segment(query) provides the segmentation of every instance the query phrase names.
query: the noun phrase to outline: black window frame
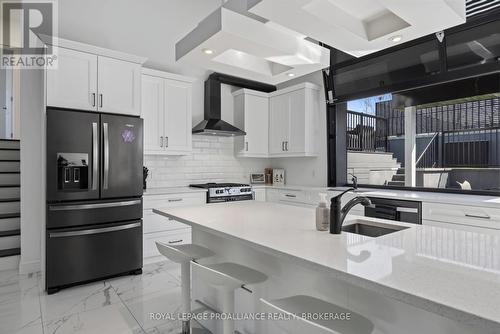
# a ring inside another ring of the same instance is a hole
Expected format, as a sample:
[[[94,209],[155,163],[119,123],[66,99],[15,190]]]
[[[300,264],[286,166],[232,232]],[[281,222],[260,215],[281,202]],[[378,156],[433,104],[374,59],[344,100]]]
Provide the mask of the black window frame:
[[[348,57],[340,51],[331,48],[331,59],[329,71],[324,71],[325,95],[332,97],[327,100],[327,167],[328,173],[327,177],[328,187],[352,186],[347,177],[347,163],[346,134],[345,130],[346,126],[347,101],[395,92],[396,98],[394,104],[401,107],[448,100],[460,97],[456,95],[467,92],[472,96],[495,92],[500,92],[500,64],[495,64],[489,68],[484,68],[479,71],[475,68],[469,68],[462,71],[447,72],[446,41],[439,43],[439,51],[441,62],[441,73],[425,80],[413,81],[413,88],[397,90],[399,87],[387,87],[340,97],[335,95],[335,88],[333,84],[333,76],[336,69],[348,66],[374,58],[382,56],[390,56],[391,52],[434,39],[436,35],[431,35],[360,58],[344,60]],[[470,190],[439,188],[373,185],[359,184],[361,188],[392,190],[403,190],[407,191],[470,195],[500,196],[500,191]],[[446,30],[445,35],[459,33],[495,21],[500,21],[500,10],[495,10],[490,13],[473,17],[465,24]],[[427,93],[430,89],[441,93],[433,96],[433,101],[429,101]],[[443,90],[435,87],[448,87]],[[339,57],[342,61],[338,62]]]

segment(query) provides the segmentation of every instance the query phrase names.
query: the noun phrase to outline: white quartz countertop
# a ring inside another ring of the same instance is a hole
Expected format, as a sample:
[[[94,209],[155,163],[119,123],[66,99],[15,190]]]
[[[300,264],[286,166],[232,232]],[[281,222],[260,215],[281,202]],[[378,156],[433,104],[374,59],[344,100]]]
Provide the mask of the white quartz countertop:
[[[144,196],[155,195],[180,194],[183,193],[197,193],[201,192],[206,193],[207,189],[188,187],[166,187],[164,188],[152,188],[144,190],[143,194]]]
[[[376,238],[372,238],[344,232],[338,235],[315,231],[315,213],[314,209],[265,202],[241,201],[237,202],[213,204],[195,207],[157,208],[155,212],[205,231],[241,242],[257,249],[335,277],[353,284],[414,306],[466,324],[485,327],[495,333],[500,333],[500,232],[494,231],[485,234],[427,226],[406,224],[383,220],[362,217],[348,216],[344,225],[351,223],[356,219],[377,221],[389,224],[409,226],[408,229]]]
[[[356,192],[356,194],[374,197],[389,198],[427,202],[449,204],[461,204],[471,206],[487,207],[500,208],[500,197],[496,196],[489,196],[460,194],[402,190],[379,189],[359,188]],[[321,193],[334,192],[339,192],[348,189],[348,187],[317,187],[294,185],[275,186],[271,185],[263,185],[257,184],[252,186],[253,188],[260,189],[277,189],[287,191],[304,191]]]

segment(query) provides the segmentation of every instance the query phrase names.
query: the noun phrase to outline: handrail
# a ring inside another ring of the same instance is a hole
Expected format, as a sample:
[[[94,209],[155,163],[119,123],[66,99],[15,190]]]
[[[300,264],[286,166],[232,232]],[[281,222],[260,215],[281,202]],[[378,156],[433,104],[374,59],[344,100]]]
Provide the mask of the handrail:
[[[415,164],[415,166],[418,166],[418,164],[427,152],[431,145],[434,144],[435,139],[436,139],[439,134],[439,132],[435,132],[433,136],[421,154],[417,160]]]

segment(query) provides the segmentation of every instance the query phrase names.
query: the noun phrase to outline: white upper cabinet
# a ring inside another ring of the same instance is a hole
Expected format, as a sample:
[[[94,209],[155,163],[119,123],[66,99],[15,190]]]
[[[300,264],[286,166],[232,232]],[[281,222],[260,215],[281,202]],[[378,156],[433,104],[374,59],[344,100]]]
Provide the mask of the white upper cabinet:
[[[140,78],[141,74],[141,65],[129,62],[106,57],[98,56],[98,87],[99,91],[98,98],[98,110],[104,112],[132,115],[140,115],[140,102],[141,90],[140,86],[141,82]]]
[[[285,153],[285,143],[287,139],[289,124],[289,118],[290,100],[288,94],[282,94],[270,98],[270,113],[269,136],[270,139],[269,144],[269,153],[272,155]]]
[[[269,135],[268,131],[269,125],[269,101],[268,94],[256,91],[246,89],[242,89],[233,93],[235,104],[235,126],[246,131],[246,136],[240,136],[235,138],[235,151],[238,156],[245,157],[267,157],[269,154]]]
[[[165,100],[165,115],[164,119],[165,127],[165,149],[168,153],[177,154],[184,154],[191,151],[192,141],[192,82],[187,82],[183,81],[166,79],[164,82]]]
[[[65,108],[69,108],[87,110],[97,110],[97,69],[98,57],[95,55],[63,48],[59,48],[58,53],[58,69],[47,69],[47,105]]]
[[[72,41],[59,39],[58,56],[58,65],[56,69],[46,69],[46,86],[47,106],[132,115],[136,116],[140,115],[141,99],[141,64],[147,59]]]
[[[157,77],[146,75],[142,75],[142,94],[141,98],[142,104],[142,113],[141,115],[144,120],[144,148],[145,152],[154,153],[160,153],[164,152],[162,142],[162,138],[164,134],[164,87],[163,83],[164,79]]]
[[[194,80],[189,78],[164,72],[147,69],[143,69],[142,82],[142,100],[141,114],[144,120],[144,142],[145,154],[184,155],[189,154],[192,149],[192,84]]]
[[[310,83],[305,83],[270,93],[270,105],[269,148],[270,156],[286,157],[317,156],[317,151],[315,143],[318,131],[319,107],[319,87]]]

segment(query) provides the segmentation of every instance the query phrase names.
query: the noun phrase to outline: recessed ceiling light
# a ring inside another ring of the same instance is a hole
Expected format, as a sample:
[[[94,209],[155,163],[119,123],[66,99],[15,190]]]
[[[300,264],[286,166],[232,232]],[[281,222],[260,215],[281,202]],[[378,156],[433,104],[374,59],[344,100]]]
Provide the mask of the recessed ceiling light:
[[[296,75],[293,73],[287,73],[287,76],[289,77],[293,77]]]
[[[210,55],[214,53],[214,52],[213,50],[208,48],[204,48],[203,50],[202,48],[202,52],[208,55]]]
[[[397,43],[401,41],[402,39],[402,35],[396,35],[391,37],[388,39],[392,42]]]

